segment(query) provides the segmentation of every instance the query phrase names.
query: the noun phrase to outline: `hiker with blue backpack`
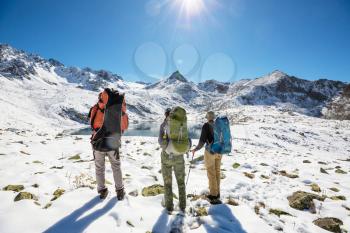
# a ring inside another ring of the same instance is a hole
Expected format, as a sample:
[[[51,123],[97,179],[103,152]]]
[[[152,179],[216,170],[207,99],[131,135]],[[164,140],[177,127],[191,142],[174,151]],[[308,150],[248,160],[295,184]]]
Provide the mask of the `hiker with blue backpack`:
[[[222,155],[230,153],[232,148],[230,128],[229,122],[227,117],[217,117],[215,120],[215,115],[213,111],[209,111],[206,115],[207,122],[202,126],[201,134],[198,145],[191,151],[193,155],[205,145],[204,159],[208,177],[209,183],[209,194],[207,197],[211,204],[221,204],[220,197],[220,171]]]
[[[161,156],[161,169],[164,182],[164,193],[165,207],[170,215],[174,209],[172,186],[172,170],[174,170],[175,175],[178,187],[179,201],[179,208],[184,214],[186,207],[185,173],[185,167],[184,156],[190,149],[191,145],[191,141],[188,133],[186,111],[180,107],[175,107],[171,109],[169,107],[165,112],[165,121],[161,124],[159,134],[158,141],[162,149]]]

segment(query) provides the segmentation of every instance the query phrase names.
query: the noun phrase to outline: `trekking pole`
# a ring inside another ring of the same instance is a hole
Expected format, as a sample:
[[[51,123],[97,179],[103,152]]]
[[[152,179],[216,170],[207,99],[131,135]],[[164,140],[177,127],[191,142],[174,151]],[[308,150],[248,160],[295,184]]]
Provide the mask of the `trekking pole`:
[[[188,182],[191,169],[191,165],[193,161],[194,155],[195,154],[192,154],[192,158],[190,164],[188,173],[186,182],[185,187],[187,187],[187,184]],[[188,153],[187,151],[187,155],[188,157]]]

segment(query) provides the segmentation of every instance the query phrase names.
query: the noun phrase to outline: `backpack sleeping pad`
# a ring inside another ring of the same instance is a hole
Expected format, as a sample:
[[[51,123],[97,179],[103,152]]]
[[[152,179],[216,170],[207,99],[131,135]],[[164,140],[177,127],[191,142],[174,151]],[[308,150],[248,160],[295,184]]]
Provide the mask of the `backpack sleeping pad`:
[[[187,125],[187,119],[186,112],[183,108],[179,107],[174,107],[171,111],[168,118],[166,128],[166,132],[168,136],[168,144],[165,151],[169,154],[178,155],[182,155],[188,152],[190,148],[190,142]]]
[[[232,148],[231,136],[229,120],[226,116],[222,116],[224,117],[217,117],[213,125],[214,136],[214,140],[210,147],[210,151],[213,153],[224,154],[228,154],[231,152]]]
[[[104,115],[102,127],[98,130],[92,139],[91,142],[94,150],[105,152],[109,151],[116,150],[120,147],[121,143],[121,136],[122,132],[121,127],[122,105],[124,100],[124,95],[112,89],[106,88],[105,90],[108,95],[108,100],[104,110]]]

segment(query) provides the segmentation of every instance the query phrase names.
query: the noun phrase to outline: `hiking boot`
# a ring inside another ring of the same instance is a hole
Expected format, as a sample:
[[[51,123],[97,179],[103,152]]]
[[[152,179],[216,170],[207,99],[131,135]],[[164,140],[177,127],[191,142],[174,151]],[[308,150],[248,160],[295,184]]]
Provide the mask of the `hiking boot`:
[[[116,190],[117,195],[117,199],[119,200],[123,200],[125,195],[125,192],[123,187],[122,189],[118,190]]]
[[[222,204],[222,201],[219,199],[215,198],[215,199],[210,200],[210,204],[214,205],[221,204]]]
[[[100,196],[99,195],[100,199],[105,199],[107,197],[108,193],[108,189],[106,188],[103,189],[97,192],[101,195]]]
[[[174,209],[173,208],[173,207],[169,208],[166,208],[168,215],[171,215]]]
[[[209,201],[216,199],[217,199],[217,196],[209,195],[205,196],[209,199]]]

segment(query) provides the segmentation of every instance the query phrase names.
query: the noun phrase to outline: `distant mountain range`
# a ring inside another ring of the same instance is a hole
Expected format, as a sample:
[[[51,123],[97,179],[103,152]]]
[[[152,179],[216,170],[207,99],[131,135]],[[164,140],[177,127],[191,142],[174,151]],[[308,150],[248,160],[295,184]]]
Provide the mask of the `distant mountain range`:
[[[277,70],[260,78],[242,80],[232,83],[226,83],[213,80],[209,80],[198,84],[190,81],[177,71],[173,73],[170,77],[151,84],[139,82],[130,82],[123,80],[121,76],[105,70],[94,70],[87,68],[66,67],[60,62],[54,59],[45,59],[37,55],[30,54],[7,45],[3,44],[0,47],[0,81],[1,85],[0,98],[0,104],[2,108],[12,109],[14,116],[23,114],[40,119],[51,119],[53,124],[59,125],[63,122],[70,122],[67,124],[86,123],[86,114],[90,106],[96,101],[97,93],[105,87],[112,87],[126,93],[128,107],[132,120],[136,122],[142,120],[158,120],[167,106],[182,105],[191,113],[198,114],[210,109],[221,112],[226,112],[233,108],[246,105],[273,106],[284,111],[295,112],[311,116],[322,117],[333,119],[350,120],[350,85],[343,82],[322,79],[315,81],[310,81],[291,76]],[[19,117],[24,125],[27,119]],[[29,125],[34,123],[27,121]]]

